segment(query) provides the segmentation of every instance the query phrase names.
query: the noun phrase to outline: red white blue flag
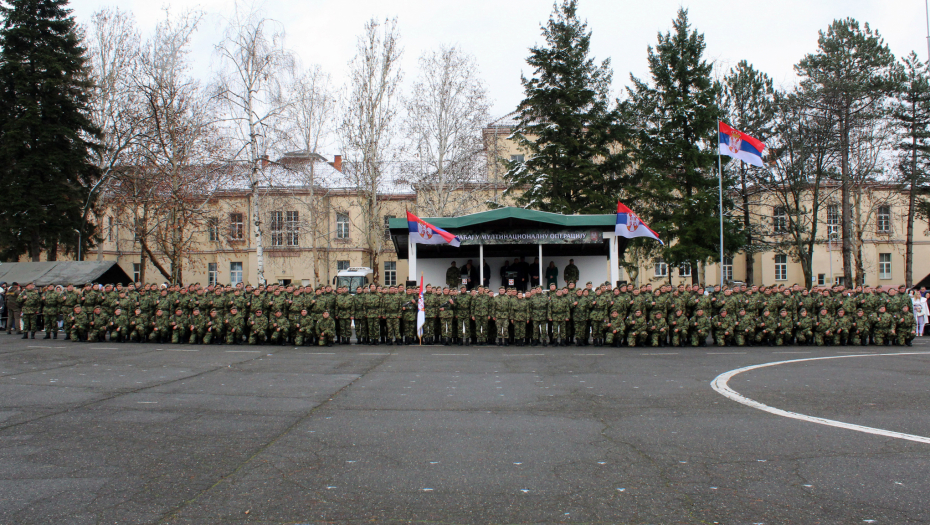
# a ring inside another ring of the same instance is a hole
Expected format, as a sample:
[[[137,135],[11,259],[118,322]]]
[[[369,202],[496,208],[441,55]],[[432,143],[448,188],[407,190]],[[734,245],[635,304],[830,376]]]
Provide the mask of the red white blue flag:
[[[449,244],[455,247],[460,247],[460,241],[458,237],[446,231],[436,227],[426,222],[408,211],[407,218],[409,235],[412,242],[420,244]]]
[[[622,203],[618,202],[617,215],[615,230],[615,234],[619,237],[633,238],[642,237],[652,238],[664,245],[657,234],[652,230],[634,213]]]
[[[762,154],[765,148],[765,144],[759,140],[734,129],[721,121],[719,124],[719,150],[720,154],[741,160],[751,165],[761,167],[763,166]]]

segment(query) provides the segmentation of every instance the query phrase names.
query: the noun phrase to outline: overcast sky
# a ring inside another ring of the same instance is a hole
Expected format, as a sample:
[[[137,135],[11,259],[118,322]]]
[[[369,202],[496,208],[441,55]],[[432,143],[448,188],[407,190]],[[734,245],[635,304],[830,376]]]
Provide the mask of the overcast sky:
[[[610,57],[614,73],[613,92],[620,93],[629,83],[630,74],[647,77],[646,47],[655,44],[657,33],[669,31],[679,5],[688,8],[692,26],[706,36],[706,56],[722,71],[744,59],[774,78],[776,85],[789,86],[795,82],[793,66],[804,54],[815,51],[818,34],[835,19],[852,17],[880,32],[897,57],[915,50],[924,62],[927,56],[925,0],[780,0],[772,2],[651,0],[647,1],[580,0],[579,13],[592,31],[592,54],[599,60]],[[554,4],[546,0],[341,0],[269,0],[259,4],[268,17],[279,21],[287,34],[287,44],[305,65],[318,64],[332,75],[335,85],[344,83],[347,64],[354,55],[356,39],[368,18],[397,17],[404,51],[403,64],[406,84],[414,79],[419,55],[442,44],[456,44],[476,58],[493,103],[492,115],[501,116],[511,111],[522,98],[521,72],[530,73],[525,61],[530,46],[543,42],[539,26],[547,21]],[[86,23],[94,11],[112,5],[134,13],[143,36],[149,35],[163,15],[161,9],[169,4],[174,11],[197,6],[208,15],[194,43],[195,73],[207,81],[213,59],[212,46],[219,41],[227,17],[235,5],[234,0],[175,1],[161,4],[160,0],[71,0],[77,22]]]

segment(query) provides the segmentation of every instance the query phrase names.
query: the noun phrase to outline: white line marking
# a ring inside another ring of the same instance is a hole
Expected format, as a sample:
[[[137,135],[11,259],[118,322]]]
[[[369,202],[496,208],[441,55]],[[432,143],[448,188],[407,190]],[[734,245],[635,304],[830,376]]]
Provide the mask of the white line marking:
[[[228,350],[224,352],[231,353],[261,353],[262,351],[239,350]]]
[[[119,348],[113,347],[91,347],[92,350],[116,350]]]
[[[778,351],[774,352],[771,353],[775,354],[808,354],[813,353],[810,351]]]
[[[597,354],[589,353],[585,353],[583,354],[574,354],[572,355],[579,356],[603,356],[607,354]]]
[[[29,346],[26,348],[32,348],[49,349],[53,347],[45,346]]]
[[[707,352],[707,355],[744,355],[747,353],[745,352]]]
[[[502,354],[502,356],[543,356],[546,354]]]
[[[390,355],[390,353],[360,353],[357,355]]]
[[[444,353],[440,354],[431,354],[434,356],[467,356],[470,354],[460,353]]]
[[[673,355],[678,355],[680,354],[676,352],[674,353],[643,353],[640,355],[647,356],[654,356]]]
[[[166,351],[181,352],[199,352],[199,350],[197,349],[169,349]]]
[[[926,355],[930,354],[930,352],[909,352],[905,353],[869,354],[863,354],[809,358],[773,362],[745,367],[729,371],[719,375],[711,383],[712,388],[723,396],[747,406],[777,415],[794,419],[882,436],[895,438],[930,444],[930,437],[907,434],[816,417],[783,410],[772,407],[743,396],[728,386],[728,381],[737,374],[757,369],[785,364],[822,360],[839,359],[853,357]]]
[[[335,355],[335,353],[307,353],[307,355]]]

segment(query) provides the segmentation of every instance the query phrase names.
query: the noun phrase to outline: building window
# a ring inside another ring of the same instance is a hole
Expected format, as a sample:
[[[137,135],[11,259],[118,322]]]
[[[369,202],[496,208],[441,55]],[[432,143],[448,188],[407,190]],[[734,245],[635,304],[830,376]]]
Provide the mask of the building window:
[[[835,204],[831,204],[827,206],[827,224],[828,238],[831,240],[837,240],[839,237],[840,220],[839,207]]]
[[[524,163],[525,159],[525,155],[521,154],[517,155],[511,155],[509,160],[513,163],[520,163],[520,164]]]
[[[891,253],[879,253],[879,279],[892,279],[891,257]]]
[[[691,275],[691,268],[690,263],[683,263],[679,268],[679,276],[684,277],[690,277]]]
[[[230,285],[234,286],[243,282],[243,262],[230,262]]]
[[[654,266],[654,277],[668,277],[668,269],[667,264],[664,260],[660,259],[656,259]]]
[[[208,263],[207,274],[208,272],[208,285],[215,286],[218,280],[218,276],[217,263]]]
[[[285,211],[285,245],[295,247],[299,246],[299,215],[298,211]]]
[[[112,216],[108,216],[108,223],[107,240],[111,242],[113,241],[114,221]]]
[[[396,267],[396,261],[384,261],[384,284],[388,286],[392,286],[397,284]]]
[[[349,239],[349,218],[348,214],[342,213],[336,213],[336,238],[341,240],[345,240]]]
[[[877,233],[891,233],[891,213],[890,206],[884,205],[878,207],[877,220]]]
[[[133,273],[133,282],[140,282],[141,276],[141,264],[139,263],[133,263],[132,267]]]
[[[284,246],[284,214],[280,211],[271,211],[270,226],[271,246]]]
[[[787,255],[775,255],[775,280],[779,281],[783,281],[787,280]]]
[[[350,261],[346,260],[337,260],[337,272],[345,270],[348,270],[350,266]]]
[[[723,264],[723,272],[725,281],[733,281],[733,261],[732,257],[724,257]]]
[[[207,224],[208,234],[209,240],[214,242],[219,240],[219,222],[217,218],[209,218]]]
[[[780,234],[787,233],[788,229],[788,219],[786,207],[774,207],[773,214],[773,232],[776,234]]]
[[[141,219],[137,218],[134,220],[133,237],[133,242],[135,243],[139,241],[139,234],[143,229],[143,224]]]
[[[385,241],[390,239],[390,228],[389,223],[390,219],[395,218],[394,216],[390,216],[386,215],[383,217],[384,223],[384,237]]]
[[[824,284],[826,283],[825,274],[820,273],[822,274],[818,274],[817,280],[817,284],[820,286],[826,285]]]
[[[229,238],[233,240],[242,240],[244,237],[244,218],[242,213],[229,213],[230,227]]]

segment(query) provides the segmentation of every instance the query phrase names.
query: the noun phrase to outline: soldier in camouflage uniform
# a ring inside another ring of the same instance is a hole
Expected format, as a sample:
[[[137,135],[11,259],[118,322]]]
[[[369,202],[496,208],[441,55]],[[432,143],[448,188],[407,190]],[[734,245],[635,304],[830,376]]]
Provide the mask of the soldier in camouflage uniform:
[[[268,339],[268,329],[269,325],[268,318],[264,315],[263,311],[259,308],[250,313],[247,325],[249,328],[249,335],[248,344],[253,345],[266,343]]]
[[[76,305],[70,319],[71,331],[70,340],[77,342],[84,341],[86,340],[90,326],[90,321],[80,305]]]
[[[649,324],[649,340],[652,347],[665,346],[665,343],[668,330],[668,326],[663,313],[661,310],[656,310]]]
[[[511,312],[514,329],[514,344],[517,346],[524,346],[526,343],[526,331],[529,318],[529,301],[525,300],[525,295],[521,292],[517,292],[515,299],[512,302]]]
[[[814,322],[813,318],[809,316],[806,308],[802,306],[799,311],[799,316],[796,323],[795,334],[798,345],[809,345],[814,343]]]
[[[244,313],[237,308],[234,302],[229,311],[229,315],[224,316],[223,322],[225,327],[226,340],[226,344],[233,344],[244,343],[246,339],[246,321]]]
[[[859,307],[853,320],[853,327],[850,334],[849,344],[860,346],[867,346],[869,343],[870,336],[872,329],[871,316],[865,314],[863,309]]]
[[[442,289],[442,294],[439,306],[439,317],[441,328],[441,332],[442,344],[447,346],[451,344],[451,340],[454,332],[454,312],[455,304],[448,287]]]
[[[916,319],[910,310],[910,306],[906,305],[902,307],[901,312],[896,324],[896,343],[900,346],[912,346],[912,341],[916,336]],[[902,297],[907,297],[903,293]]]
[[[35,333],[38,329],[38,317],[41,313],[42,305],[42,300],[41,296],[33,283],[29,283],[24,291],[20,294],[20,301],[22,312],[24,339],[26,339],[31,335],[31,339],[35,339]]]
[[[504,286],[500,287],[498,295],[492,298],[491,303],[491,317],[495,324],[497,346],[505,346],[509,344],[509,329],[511,313],[511,303],[510,298],[506,293]]]
[[[327,345],[332,347],[336,329],[334,320],[330,316],[328,310],[323,312],[322,317],[318,323],[316,323],[316,336],[319,346]]]
[[[534,346],[542,345],[547,347],[547,335],[548,337],[547,323],[551,318],[550,306],[548,297],[543,294],[540,287],[536,287],[533,292],[529,301],[530,317],[530,340]]]
[[[417,338],[417,319],[419,308],[418,306],[419,298],[415,288],[411,287],[406,287],[406,295],[403,296],[403,302],[401,306],[402,315],[403,343],[409,345],[415,343]]]
[[[473,297],[469,294],[466,286],[462,285],[455,301],[455,316],[456,336],[460,346],[470,344],[473,336],[471,327],[472,307]]]
[[[602,289],[598,288],[595,293],[594,297],[589,297],[591,306],[589,316],[592,337],[594,341],[594,345],[599,347],[604,344],[608,311],[611,302],[609,297],[603,294]]]
[[[62,297],[60,292],[55,290],[55,286],[49,285],[42,296],[42,311],[44,328],[46,333],[44,339],[50,339],[53,335],[56,340],[58,336],[58,318],[60,311]]]
[[[349,293],[347,287],[342,287],[342,292],[336,295],[335,320],[337,325],[338,341],[343,344],[350,344],[352,333],[352,323],[354,319],[355,307],[355,296]]]
[[[706,341],[711,331],[711,321],[702,308],[697,308],[690,320],[689,332],[692,347],[702,346],[706,346]]]

